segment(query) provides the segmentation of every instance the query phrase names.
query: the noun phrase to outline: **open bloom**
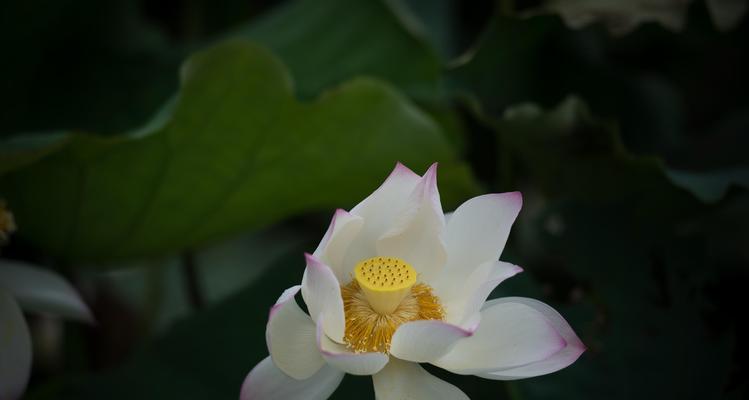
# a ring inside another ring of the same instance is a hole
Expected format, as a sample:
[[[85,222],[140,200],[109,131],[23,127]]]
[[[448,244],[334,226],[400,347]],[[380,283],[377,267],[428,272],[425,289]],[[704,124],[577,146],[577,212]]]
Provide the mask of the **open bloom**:
[[[554,372],[574,362],[586,348],[562,317],[548,305],[532,299],[515,297],[485,301],[493,289],[502,281],[522,271],[520,267],[498,260],[523,201],[519,192],[483,195],[469,200],[448,216],[443,214],[436,182],[436,163],[421,177],[399,163],[386,181],[374,192],[349,212],[338,210],[317,249],[306,257],[307,265],[300,285],[286,289],[271,310],[265,334],[270,354],[249,373],[242,387],[241,399],[325,399],[333,393],[346,373],[372,376],[377,399],[467,399],[466,395],[458,388],[429,374],[418,363],[429,363],[457,374],[471,374],[490,379],[507,380],[536,376]],[[310,315],[302,311],[294,298],[300,291]]]

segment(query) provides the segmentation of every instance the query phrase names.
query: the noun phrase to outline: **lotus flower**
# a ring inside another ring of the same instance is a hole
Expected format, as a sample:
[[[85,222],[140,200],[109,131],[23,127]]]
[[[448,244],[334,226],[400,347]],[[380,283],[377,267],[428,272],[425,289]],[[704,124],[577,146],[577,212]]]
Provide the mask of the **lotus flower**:
[[[30,374],[32,358],[31,338],[21,310],[44,313],[89,322],[93,321],[90,311],[70,284],[61,277],[50,271],[26,264],[0,259],[0,400],[15,400],[21,398],[26,387]]]
[[[399,163],[386,181],[374,192],[349,212],[337,210],[327,231],[313,254],[306,254],[306,265],[301,284],[285,290],[271,309],[266,329],[266,338],[270,355],[253,368],[243,383],[240,398],[244,400],[265,399],[325,399],[333,393],[346,373],[372,376],[377,399],[468,399],[460,389],[428,373],[418,363],[429,363],[457,374],[469,374],[496,380],[511,380],[547,374],[569,366],[586,348],[564,319],[547,304],[528,298],[512,297],[486,301],[493,289],[504,280],[522,271],[518,266],[498,260],[522,204],[520,192],[482,195],[468,200],[450,215],[443,214],[436,182],[436,163],[421,177]],[[295,299],[300,291],[310,315],[302,311]]]

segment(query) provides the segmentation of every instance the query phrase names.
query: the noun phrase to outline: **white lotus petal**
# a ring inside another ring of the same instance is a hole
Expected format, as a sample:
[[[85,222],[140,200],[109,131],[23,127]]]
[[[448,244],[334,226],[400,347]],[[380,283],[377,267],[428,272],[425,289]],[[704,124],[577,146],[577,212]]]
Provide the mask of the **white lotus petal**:
[[[29,378],[32,359],[32,351],[30,335],[22,313],[17,303],[7,291],[0,289],[0,399],[15,400],[20,398],[25,390]]]
[[[318,316],[322,315],[324,322],[323,329],[329,337],[337,342],[342,343],[345,329],[345,317],[339,282],[330,268],[312,255],[306,254],[307,266],[302,281],[302,295],[310,313],[316,321]]]
[[[353,269],[356,263],[364,259],[376,256],[376,243],[379,238],[388,231],[394,219],[406,205],[411,194],[419,182],[421,177],[403,165],[398,163],[392,172],[381,186],[351,210],[351,214],[359,216],[365,220],[361,230],[355,239],[351,242],[344,258],[344,267],[343,274],[346,280],[341,280],[342,283],[348,283],[348,275]]]
[[[297,379],[306,379],[312,376],[324,365],[324,361],[320,355],[316,345],[316,328],[311,318],[300,309],[294,298],[302,286],[296,286],[286,290],[271,309],[268,323],[266,329],[266,337],[273,362],[277,367],[291,377]]]
[[[322,330],[321,320],[318,320],[317,337],[317,342],[318,348],[323,357],[328,364],[344,372],[355,375],[371,375],[377,373],[388,363],[389,359],[387,354],[374,352],[370,353],[354,353],[350,351],[343,345],[334,342],[325,335]]]
[[[459,388],[430,374],[416,363],[392,359],[390,363],[381,371],[373,376],[373,383],[377,400],[400,400],[404,399],[415,400],[451,400],[470,399]]]
[[[28,311],[53,314],[59,316],[88,322],[92,322],[93,318],[90,311],[74,288],[63,278],[54,272],[21,262],[2,260],[0,264],[0,286],[12,294],[24,310]]]
[[[447,258],[444,240],[445,221],[437,185],[437,163],[434,163],[427,171],[416,186],[402,210],[394,219],[391,227],[377,242],[377,255],[382,256],[401,258],[412,265],[419,275],[419,279],[423,282],[432,282],[441,273]]]
[[[511,380],[531,377],[543,375],[558,371],[568,366],[578,359],[581,354],[586,350],[585,346],[562,316],[556,310],[544,303],[530,298],[509,297],[494,300],[487,302],[485,307],[492,307],[497,304],[506,303],[519,303],[530,307],[543,314],[555,329],[565,340],[567,344],[565,348],[549,357],[543,360],[532,363],[519,367],[481,374],[479,376],[490,379],[503,380]]]
[[[470,276],[477,267],[484,263],[498,260],[506,243],[512,226],[522,206],[522,195],[518,192],[482,195],[468,200],[455,210],[446,227],[445,241],[448,253],[448,258],[444,273],[434,286],[440,296],[454,296],[454,290],[459,289],[466,277]]]
[[[247,375],[241,389],[240,400],[325,400],[335,391],[343,378],[343,373],[329,366],[324,366],[308,379],[298,380],[291,378],[275,366],[270,357],[266,357]]]
[[[458,290],[451,291],[452,296],[448,295],[443,300],[447,322],[465,327],[474,325],[476,321],[480,320],[480,311],[484,303],[493,290],[503,281],[523,271],[519,266],[500,261],[494,261],[482,264],[462,283]]]
[[[544,315],[533,308],[519,303],[497,303],[482,310],[480,324],[474,335],[457,342],[449,353],[432,363],[457,374],[473,374],[490,372],[522,366],[545,359],[562,350],[567,344],[563,337],[558,333]]]
[[[473,329],[465,329],[442,321],[430,320],[424,320],[405,323],[396,330],[390,345],[390,354],[403,360],[418,362],[431,362],[448,353],[459,340],[473,335]]]
[[[349,246],[360,231],[363,225],[363,218],[349,213],[341,209],[337,209],[328,229],[313,255],[331,268],[336,275],[339,282],[345,282],[349,280],[348,272],[343,265],[344,257]]]

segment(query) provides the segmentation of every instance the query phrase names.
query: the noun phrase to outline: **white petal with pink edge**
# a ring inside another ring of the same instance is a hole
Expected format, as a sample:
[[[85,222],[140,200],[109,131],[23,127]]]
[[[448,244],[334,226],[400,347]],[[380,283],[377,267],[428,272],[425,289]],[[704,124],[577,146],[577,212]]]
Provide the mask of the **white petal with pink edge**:
[[[416,186],[402,210],[394,219],[391,227],[377,242],[377,256],[396,257],[404,260],[413,266],[419,275],[420,280],[427,283],[432,282],[441,273],[447,259],[447,254],[444,240],[445,220],[441,205],[437,184],[437,164],[435,163],[427,171]]]
[[[271,357],[267,357],[256,365],[248,375],[242,385],[240,396],[240,400],[322,400],[326,399],[336,390],[345,374],[329,366],[323,366],[312,376],[307,379],[301,380],[294,379],[288,376],[274,365]]]
[[[459,290],[453,291],[442,299],[447,322],[464,327],[468,327],[476,325],[480,319],[480,311],[484,303],[493,290],[503,281],[523,271],[519,266],[500,261],[492,261],[480,265],[462,284]]]
[[[53,315],[92,323],[93,319],[90,311],[74,288],[63,278],[56,273],[42,268],[25,263],[7,260],[1,260],[0,265],[0,286],[12,294],[16,300],[24,310],[28,311],[52,314]]]
[[[20,399],[25,390],[30,374],[32,355],[31,338],[23,315],[17,303],[7,291],[0,288],[0,399],[6,399],[13,400]]]
[[[339,282],[346,283],[350,278],[348,271],[344,270],[343,260],[349,246],[354,239],[359,233],[363,225],[363,218],[349,213],[339,208],[335,213],[328,229],[313,255],[331,268],[336,275]]]
[[[564,338],[567,344],[565,348],[545,359],[519,367],[481,374],[479,376],[490,379],[501,380],[512,380],[533,377],[552,373],[562,369],[575,362],[586,349],[585,346],[569,325],[559,313],[551,307],[544,303],[534,299],[517,297],[509,297],[488,301],[484,307],[491,307],[496,304],[507,303],[519,303],[533,308],[545,316],[558,333]]]
[[[465,329],[439,320],[421,320],[403,324],[396,331],[392,338],[390,351],[392,355],[400,359],[415,362],[430,362],[438,359],[450,351],[457,342],[473,334],[473,330]]]
[[[394,218],[398,215],[408,202],[409,197],[421,179],[421,177],[399,162],[382,185],[350,211],[351,214],[362,217],[364,221],[361,231],[351,243],[344,258],[344,275],[347,277],[358,261],[376,256],[376,241],[389,230],[393,223]],[[341,281],[345,284],[349,281]]]
[[[310,313],[315,319],[322,314],[324,322],[323,328],[326,335],[336,342],[342,343],[345,329],[345,317],[339,282],[331,269],[315,257],[309,254],[305,254],[307,265],[302,281],[302,295]]]
[[[474,335],[457,342],[449,353],[432,363],[437,366],[458,374],[476,374],[523,366],[545,359],[564,349],[567,343],[543,314],[526,305],[518,303],[497,303],[482,310],[480,324]]]
[[[377,400],[399,400],[403,399],[416,400],[469,400],[468,396],[455,386],[440,379],[428,373],[419,364],[410,362],[393,359],[385,368],[373,377],[373,383]]]
[[[456,209],[446,227],[445,243],[447,248],[448,258],[444,273],[435,285],[438,295],[443,296],[453,295],[453,290],[459,290],[464,280],[479,266],[484,263],[498,260],[504,248],[512,226],[522,206],[522,195],[518,192],[503,193],[483,195],[470,199]]]
[[[321,319],[318,319],[317,338],[317,345],[320,352],[323,357],[328,364],[344,372],[354,375],[372,375],[380,371],[389,362],[389,356],[385,354],[373,352],[369,353],[354,353],[349,350],[343,345],[334,342],[327,337],[322,331],[321,324]]]
[[[266,337],[270,354],[276,367],[294,379],[307,379],[316,373],[324,364],[324,360],[320,355],[316,345],[316,329],[313,320],[299,308],[294,297],[301,287],[295,286],[285,291],[271,310],[266,330]]]

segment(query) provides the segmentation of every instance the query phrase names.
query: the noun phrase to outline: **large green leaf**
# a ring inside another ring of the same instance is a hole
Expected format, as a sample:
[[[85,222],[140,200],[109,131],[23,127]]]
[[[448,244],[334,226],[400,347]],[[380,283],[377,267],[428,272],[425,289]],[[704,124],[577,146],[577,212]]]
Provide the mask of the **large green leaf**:
[[[688,192],[673,184],[666,173],[664,162],[657,157],[633,155],[621,143],[617,127],[614,123],[594,117],[584,103],[576,97],[569,97],[552,110],[545,111],[532,104],[518,105],[507,110],[502,118],[489,122],[497,132],[500,150],[502,154],[515,160],[519,171],[525,173],[533,186],[540,188],[546,196],[554,198],[570,198],[596,205],[625,205],[630,216],[651,225],[661,222],[669,222],[699,210],[699,201]],[[520,183],[516,181],[503,183],[511,185]],[[648,235],[657,233],[649,230]]]
[[[715,277],[713,261],[706,258],[705,235],[699,228],[688,234],[659,226],[660,221],[650,221],[645,226],[629,217],[632,204],[616,205],[597,205],[571,200],[548,202],[535,216],[524,221],[538,242],[535,247],[526,245],[520,256],[527,270],[541,281],[544,294],[566,305],[556,308],[569,320],[589,349],[578,361],[563,371],[551,375],[518,382],[519,399],[568,398],[583,399],[682,398],[722,398],[734,345],[731,335],[717,332],[711,321],[716,304],[706,294],[705,288]],[[516,282],[500,286],[501,295],[513,294],[507,288]],[[671,232],[654,239],[646,231]],[[559,220],[557,228],[549,229],[549,219]]]
[[[558,21],[552,18],[536,18],[524,20],[496,15],[490,22],[474,47],[455,62],[451,69],[447,72],[447,83],[452,93],[477,99],[488,113],[498,114],[507,106],[524,101],[538,101],[541,94],[548,90],[553,83],[548,77],[557,74],[556,69],[551,69],[545,62],[547,52],[544,46],[548,44],[550,36],[558,26]]]
[[[693,194],[708,193],[712,202],[723,196],[713,186],[705,193],[688,181],[676,184],[660,158],[634,155],[622,145],[616,124],[594,117],[584,102],[571,97],[548,111],[530,103],[509,108],[500,119],[485,119],[495,130],[502,159],[497,168],[511,166],[502,176],[511,178],[499,185],[526,186],[526,207],[520,220],[514,248],[519,250],[518,261],[541,280],[544,293],[569,304],[561,308],[589,348],[579,361],[560,373],[516,383],[514,399],[570,398],[716,398],[723,392],[733,346],[731,335],[718,335],[702,315],[714,305],[704,293],[714,264],[706,257],[701,223],[711,209]],[[502,295],[512,295],[503,286],[499,288]],[[724,180],[710,182],[723,188]]]
[[[329,92],[311,104],[295,100],[290,77],[284,66],[265,49],[235,40],[194,55],[182,68],[182,88],[175,103],[150,127],[131,135],[106,137],[77,132],[39,161],[0,176],[0,191],[17,217],[19,235],[55,256],[70,259],[100,260],[174,252],[242,229],[265,225],[303,211],[348,206],[375,188],[398,159],[420,172],[433,161],[442,161],[443,190],[449,203],[474,189],[466,167],[459,165],[436,124],[388,85],[369,79],[357,79]],[[18,165],[12,156],[0,159],[0,171],[7,160]]]
[[[399,3],[385,0],[300,0],[288,2],[231,30],[213,19],[234,21],[245,17],[252,8],[241,2],[216,6],[209,2],[197,2],[174,12],[184,19],[180,30],[196,30],[171,39],[164,34],[168,21],[154,22],[142,17],[153,7],[124,0],[106,2],[65,0],[51,5],[35,1],[3,5],[0,20],[7,56],[0,69],[4,91],[0,94],[1,136],[74,129],[113,133],[137,127],[175,92],[178,83],[174,72],[189,49],[215,44],[215,35],[208,38],[197,37],[205,23],[210,31],[224,30],[217,36],[249,38],[271,48],[290,68],[297,81],[296,92],[304,98],[313,98],[331,86],[359,76],[373,76],[387,80],[414,97],[430,99],[440,95],[441,65],[435,53],[412,25],[393,9]],[[203,12],[194,16],[193,5]]]
[[[288,3],[233,33],[270,46],[288,66],[298,81],[298,92],[303,97],[315,96],[323,89],[358,75],[372,76],[388,80],[411,96],[421,99],[432,99],[440,95],[441,64],[435,52],[409,22],[398,18],[401,14],[391,9],[399,2],[382,0],[297,0]]]
[[[500,137],[500,145],[521,161],[528,170],[533,179],[551,195],[563,194],[594,201],[628,204],[650,216],[661,213],[670,214],[695,208],[695,198],[705,203],[714,203],[722,199],[732,186],[746,188],[749,184],[749,174],[744,166],[704,172],[687,172],[666,167],[665,162],[655,156],[639,156],[628,151],[621,142],[616,125],[593,116],[587,106],[576,97],[569,97],[555,108],[545,112],[530,103],[509,108],[501,119],[493,123]]]

